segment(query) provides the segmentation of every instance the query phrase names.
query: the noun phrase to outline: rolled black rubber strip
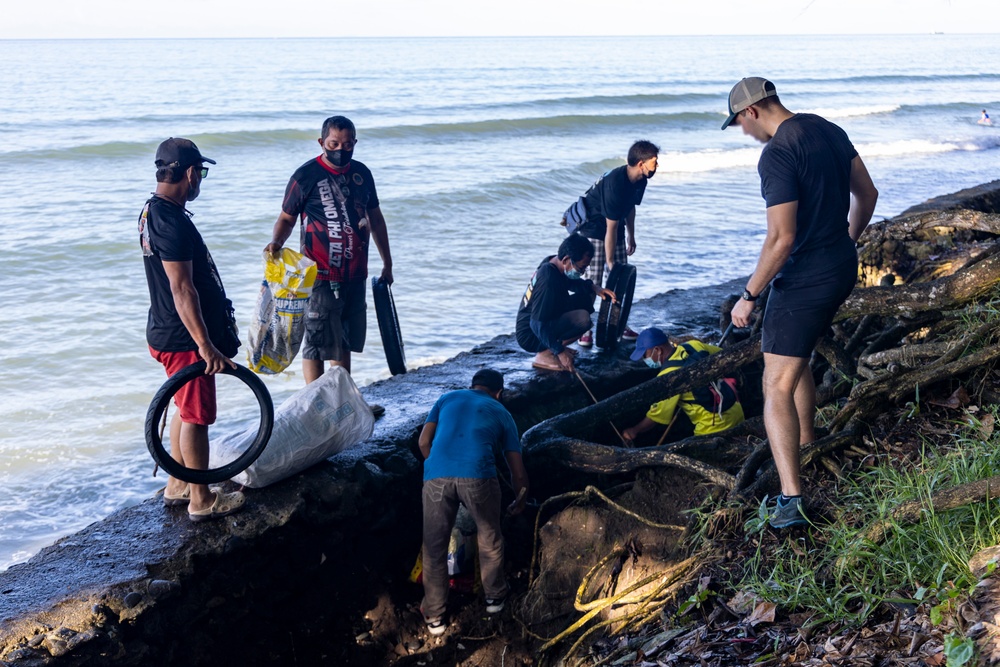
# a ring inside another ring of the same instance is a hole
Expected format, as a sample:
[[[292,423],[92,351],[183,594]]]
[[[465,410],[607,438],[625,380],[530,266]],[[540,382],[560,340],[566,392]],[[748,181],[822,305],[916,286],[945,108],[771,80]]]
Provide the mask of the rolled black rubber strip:
[[[396,375],[406,373],[406,366],[403,342],[396,310],[390,287],[382,278],[372,278],[373,299],[383,347],[389,369],[392,375]]]
[[[255,396],[260,408],[260,424],[256,437],[246,451],[235,460],[219,468],[202,470],[185,467],[176,461],[164,447],[159,434],[158,424],[171,399],[182,386],[204,373],[207,363],[202,360],[184,368],[168,378],[152,399],[145,419],[145,434],[147,446],[154,460],[171,476],[189,483],[200,484],[212,484],[227,480],[247,469],[263,452],[269,440],[274,422],[274,411],[271,396],[262,381],[250,369],[237,364],[235,368],[226,365],[221,372],[238,378],[248,386]]]
[[[616,346],[627,325],[627,321],[631,308],[636,278],[636,268],[628,264],[616,264],[609,274],[606,287],[616,293],[617,303],[613,303],[609,300],[602,298],[596,330],[596,344],[602,348],[611,348]]]
[[[624,270],[616,292],[619,304],[619,312],[616,319],[617,333],[616,340],[619,340],[627,327],[629,317],[634,294],[637,272],[636,268],[631,265],[622,265]]]

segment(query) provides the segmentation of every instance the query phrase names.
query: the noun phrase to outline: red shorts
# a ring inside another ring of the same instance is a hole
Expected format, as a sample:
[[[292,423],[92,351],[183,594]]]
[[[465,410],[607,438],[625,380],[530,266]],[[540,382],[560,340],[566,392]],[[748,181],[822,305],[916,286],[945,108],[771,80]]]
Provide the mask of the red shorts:
[[[203,425],[209,425],[215,422],[217,414],[216,391],[215,377],[211,375],[201,375],[182,386],[174,395],[174,402],[178,409],[182,422]],[[168,378],[184,368],[201,360],[197,351],[169,352],[161,352],[149,347],[152,357],[164,365]]]

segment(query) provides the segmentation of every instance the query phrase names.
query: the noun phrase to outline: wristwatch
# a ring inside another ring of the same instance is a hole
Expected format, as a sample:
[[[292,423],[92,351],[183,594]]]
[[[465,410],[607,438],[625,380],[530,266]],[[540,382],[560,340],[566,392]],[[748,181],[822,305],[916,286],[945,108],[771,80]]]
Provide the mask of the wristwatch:
[[[752,295],[748,289],[745,289],[741,295],[741,299],[743,300],[752,302],[757,300],[758,296]]]

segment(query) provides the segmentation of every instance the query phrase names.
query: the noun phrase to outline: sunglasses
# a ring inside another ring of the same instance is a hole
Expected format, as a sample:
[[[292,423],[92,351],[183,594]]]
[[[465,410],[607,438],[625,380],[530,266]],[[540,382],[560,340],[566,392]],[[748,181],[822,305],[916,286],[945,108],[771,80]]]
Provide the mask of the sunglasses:
[[[202,179],[206,179],[209,172],[209,168],[204,166],[200,168],[200,175]]]

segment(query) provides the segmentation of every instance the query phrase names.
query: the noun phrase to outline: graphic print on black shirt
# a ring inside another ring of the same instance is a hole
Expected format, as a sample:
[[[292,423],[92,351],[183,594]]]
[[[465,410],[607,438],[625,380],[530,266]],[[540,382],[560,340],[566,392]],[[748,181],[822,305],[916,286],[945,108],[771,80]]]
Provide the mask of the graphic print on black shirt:
[[[303,253],[317,263],[317,279],[338,282],[360,281],[367,278],[367,258],[370,233],[368,210],[378,207],[379,202],[372,174],[365,165],[355,160],[350,163],[348,170],[340,174],[334,172],[317,157],[298,168],[288,183],[282,208],[286,214],[299,218],[301,225],[301,245]]]
[[[150,298],[146,335],[148,344],[157,351],[166,352],[190,351],[199,349],[177,313],[169,280],[161,262],[191,262],[193,283],[199,298],[203,320],[212,343],[228,358],[237,353],[229,334],[231,305],[226,296],[222,281],[211,255],[200,234],[182,207],[163,198],[154,196],[146,202],[138,221],[138,228]]]

